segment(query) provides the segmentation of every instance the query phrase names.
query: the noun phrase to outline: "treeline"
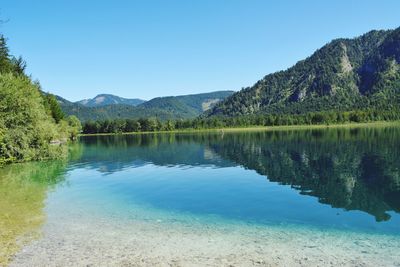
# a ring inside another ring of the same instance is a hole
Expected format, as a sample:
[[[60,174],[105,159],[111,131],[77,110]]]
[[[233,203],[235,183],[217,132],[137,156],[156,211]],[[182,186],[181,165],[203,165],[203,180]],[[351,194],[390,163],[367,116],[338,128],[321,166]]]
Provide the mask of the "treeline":
[[[0,166],[5,163],[56,158],[65,156],[67,152],[67,147],[59,144],[66,143],[68,139],[75,139],[81,130],[81,125],[79,120],[75,116],[65,117],[56,99],[53,95],[43,93],[40,86],[39,82],[31,80],[29,76],[25,74],[26,62],[20,57],[17,58],[9,54],[9,50],[6,43],[6,39],[0,33]]]
[[[400,110],[396,109],[388,110],[371,110],[363,110],[343,112],[329,111],[331,112],[315,112],[297,115],[287,114],[254,115],[233,117],[220,117],[200,118],[184,120],[173,120],[161,121],[156,118],[146,118],[137,120],[131,119],[104,120],[102,121],[89,121],[83,124],[83,134],[110,133],[139,132],[168,131],[190,129],[208,129],[238,127],[263,126],[305,125],[310,125],[356,123],[378,121],[389,121],[400,120]]]

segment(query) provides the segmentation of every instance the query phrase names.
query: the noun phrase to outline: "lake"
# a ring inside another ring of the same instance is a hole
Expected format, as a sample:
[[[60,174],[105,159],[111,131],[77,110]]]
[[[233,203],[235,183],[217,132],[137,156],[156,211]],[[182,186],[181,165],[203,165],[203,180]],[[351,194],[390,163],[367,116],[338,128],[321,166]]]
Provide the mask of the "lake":
[[[9,165],[0,170],[0,207],[3,211],[0,218],[0,263],[18,266],[204,266],[338,266],[400,266],[400,127],[382,127],[340,128],[301,130],[187,133],[99,136],[81,137],[78,144],[71,145],[69,160]]]

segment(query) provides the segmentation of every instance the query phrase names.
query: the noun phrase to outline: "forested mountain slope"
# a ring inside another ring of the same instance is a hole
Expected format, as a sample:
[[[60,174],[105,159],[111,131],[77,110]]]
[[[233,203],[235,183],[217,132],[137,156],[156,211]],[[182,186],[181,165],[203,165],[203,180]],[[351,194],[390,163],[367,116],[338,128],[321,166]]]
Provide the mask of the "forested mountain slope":
[[[233,94],[233,91],[217,91],[215,92],[189,95],[164,97],[159,97],[145,102],[139,105],[135,106],[127,104],[116,104],[88,107],[78,103],[71,102],[58,96],[58,100],[64,112],[70,115],[76,115],[81,121],[115,119],[123,119],[127,118],[132,119],[156,117],[161,120],[194,118],[200,115],[203,111],[207,110],[220,101]]]
[[[365,109],[398,109],[400,100],[400,27],[395,30],[379,31],[372,31],[353,39],[336,39],[321,48],[308,58],[299,62],[292,67],[286,70],[267,75],[252,86],[241,90],[225,100],[219,103],[206,114],[207,117],[214,116],[235,116],[255,114],[301,114],[318,111],[335,110],[347,111]]]

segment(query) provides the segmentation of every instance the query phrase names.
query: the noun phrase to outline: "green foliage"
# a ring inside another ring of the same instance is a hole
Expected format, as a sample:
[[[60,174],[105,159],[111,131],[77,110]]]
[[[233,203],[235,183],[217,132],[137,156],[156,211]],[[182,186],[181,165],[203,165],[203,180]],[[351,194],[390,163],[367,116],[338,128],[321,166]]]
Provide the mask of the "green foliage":
[[[12,66],[10,60],[9,50],[6,44],[6,41],[3,35],[0,35],[0,72],[5,73],[12,71]]]
[[[26,67],[26,63],[24,59],[21,56],[17,58],[13,57],[11,59],[11,63],[13,67],[12,72],[19,75],[23,75],[25,71]]]
[[[3,35],[0,34],[0,73],[12,73],[16,75],[24,75],[24,72],[26,68],[26,63],[21,56],[17,58],[12,56],[9,54],[9,50],[6,43],[6,40]]]
[[[312,112],[339,111],[343,112],[355,110],[376,109],[384,108],[389,110],[393,107],[399,107],[400,83],[400,28],[392,31],[372,31],[360,37],[353,39],[336,39],[315,52],[312,56],[298,63],[289,69],[268,75],[251,87],[246,88],[219,103],[204,116],[237,116],[261,114],[304,114]]]
[[[0,158],[4,161],[15,161],[34,160],[48,158],[54,158],[62,153],[61,147],[51,146],[50,143],[57,135],[57,126],[48,115],[44,107],[42,97],[37,87],[35,87],[27,77],[21,76],[15,76],[11,74],[0,74],[0,119],[3,128],[0,143]]]
[[[155,98],[140,105],[142,107],[149,109],[158,109],[170,111],[171,113],[186,114],[186,118],[192,117],[196,117],[204,111],[204,107],[203,104],[210,101],[214,101],[216,102],[232,95],[233,91],[217,91],[215,92],[189,95],[162,97]]]
[[[26,63],[20,56],[18,59],[9,55],[8,48],[4,37],[0,34],[0,165],[11,162],[57,158],[62,157],[66,155],[67,148],[60,144],[66,142],[68,138],[75,139],[80,129],[80,121],[76,118],[70,118],[66,121],[63,120],[63,114],[57,101],[53,95],[41,93],[39,82],[32,82],[29,77],[24,74]]]
[[[64,118],[64,114],[55,96],[51,94],[43,94],[44,102],[46,108],[49,112],[51,116],[55,121],[57,123],[58,123]]]
[[[82,130],[82,126],[80,120],[75,116],[72,115],[67,117],[67,121],[69,128],[70,128],[68,132],[70,133],[69,139],[73,140],[77,139],[78,135]]]
[[[313,125],[322,125],[352,123],[361,123],[377,121],[391,121],[400,120],[400,109],[369,109],[365,110],[356,110],[347,112],[335,111],[312,112],[303,114],[271,114],[265,115],[261,114],[231,117],[221,116],[219,117],[215,116],[208,118],[201,118],[182,120],[169,120],[162,122],[154,118],[143,118],[138,120],[128,119],[97,121],[89,121],[84,123],[82,132],[86,134],[105,133],[140,132],[169,131],[187,129],[211,129],[235,127],[266,126]]]

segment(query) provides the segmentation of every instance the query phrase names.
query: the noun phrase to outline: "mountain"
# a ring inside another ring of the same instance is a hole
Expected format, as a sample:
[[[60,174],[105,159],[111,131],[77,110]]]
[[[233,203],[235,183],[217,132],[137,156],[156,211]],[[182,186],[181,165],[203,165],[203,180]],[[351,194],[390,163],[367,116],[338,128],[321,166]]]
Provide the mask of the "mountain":
[[[129,99],[109,94],[100,94],[95,97],[91,99],[86,99],[76,102],[77,103],[87,107],[97,107],[115,104],[122,104],[127,105],[136,106],[145,102],[145,100],[139,99]]]
[[[75,103],[67,100],[59,96],[55,95],[57,101],[60,105],[61,106],[72,106],[76,105]],[[46,94],[45,91],[44,94]]]
[[[204,116],[235,116],[255,114],[303,114],[308,112],[332,110],[340,110],[344,111],[360,109],[389,109],[393,107],[399,108],[400,98],[400,28],[393,30],[372,31],[353,39],[336,39],[324,46],[306,59],[299,62],[292,67],[286,70],[267,75],[252,86],[243,89],[217,104],[209,111]]]
[[[81,104],[80,101],[74,103],[58,96],[57,99],[66,115],[76,115],[82,122],[90,120],[99,120],[123,118],[130,118],[134,119],[143,118],[155,117],[163,121],[170,119],[182,119],[195,118],[205,111],[208,110],[220,101],[233,94],[233,91],[217,91],[215,92],[189,95],[162,97],[155,98],[135,106],[128,104],[114,104],[93,106],[89,106]]]
[[[144,103],[139,106],[148,109],[155,109],[167,110],[173,112],[184,113],[190,116],[187,117],[195,117],[208,110],[214,106],[218,102],[233,94],[235,91],[216,91],[216,92],[197,94],[165,97],[161,97],[155,98]]]

